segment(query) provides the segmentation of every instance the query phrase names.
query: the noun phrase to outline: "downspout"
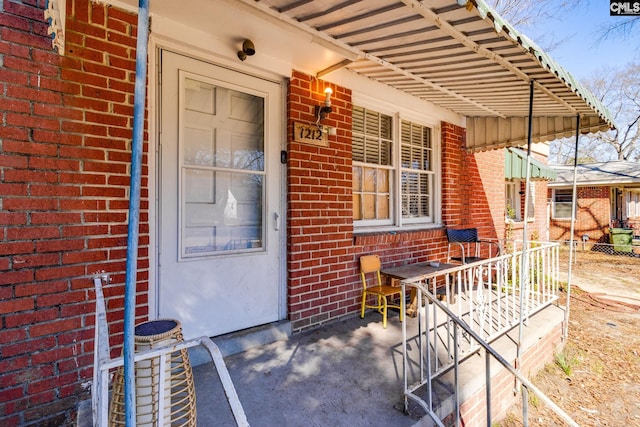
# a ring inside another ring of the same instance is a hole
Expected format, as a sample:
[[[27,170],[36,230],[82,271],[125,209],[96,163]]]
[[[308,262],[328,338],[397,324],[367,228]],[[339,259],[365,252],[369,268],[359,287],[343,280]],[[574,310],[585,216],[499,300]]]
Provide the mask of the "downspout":
[[[129,216],[126,263],[126,274],[124,312],[124,335],[123,352],[124,362],[125,420],[126,426],[136,426],[134,346],[135,310],[137,264],[139,233],[139,223],[141,184],[141,169],[143,146],[146,90],[147,60],[149,21],[149,0],[139,0],[136,55],[136,69],[134,99],[133,129],[130,189]]]
[[[576,132],[574,156],[573,181],[572,194],[572,207],[570,231],[570,238],[569,259],[567,285],[566,307],[564,317],[563,339],[568,338],[568,324],[570,308],[571,287],[572,279],[572,271],[574,251],[574,232],[577,207],[577,173],[578,151],[580,120],[579,113],[576,117]]]

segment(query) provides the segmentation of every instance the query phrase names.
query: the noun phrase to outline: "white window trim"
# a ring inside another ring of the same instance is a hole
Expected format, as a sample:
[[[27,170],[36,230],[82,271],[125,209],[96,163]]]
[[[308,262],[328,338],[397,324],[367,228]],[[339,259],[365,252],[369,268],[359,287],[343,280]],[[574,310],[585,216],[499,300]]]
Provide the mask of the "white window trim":
[[[505,212],[505,221],[508,222],[519,223],[524,222],[523,215],[525,198],[523,198],[521,193],[526,190],[526,180],[520,179],[512,179],[505,181],[505,193],[506,193],[506,185],[509,184],[513,187],[514,194],[512,199],[516,205],[511,207],[515,210],[515,218],[507,218]],[[527,210],[524,216],[527,222],[535,222],[536,202],[536,184],[532,180],[529,185],[529,204],[533,213],[531,216]],[[507,198],[508,194],[505,194],[505,202]],[[505,204],[505,211],[506,209],[506,202]]]
[[[520,180],[513,179],[505,182],[505,193],[507,184],[511,186],[513,190],[512,199],[514,206],[511,206],[515,213],[515,218],[508,218],[505,213],[505,217],[507,221],[518,222],[522,222],[521,208],[520,191],[520,187],[521,185]],[[509,198],[510,194],[506,194],[505,201]],[[505,210],[506,212],[506,202],[505,204]]]
[[[640,217],[640,191],[636,190],[625,190],[626,196],[625,194],[626,214],[626,219],[632,218],[636,218]]]
[[[433,228],[441,226],[442,210],[442,196],[441,192],[442,172],[442,166],[441,124],[431,115],[400,107],[369,96],[354,93],[352,97],[352,104],[391,116],[393,120],[393,132],[392,167],[393,173],[391,185],[393,189],[391,196],[390,216],[391,220],[354,220],[353,224],[356,231],[362,231],[371,232],[375,231],[402,230]],[[432,210],[433,214],[428,220],[424,218],[403,218],[401,207],[401,186],[400,177],[402,170],[400,161],[401,151],[400,137],[401,133],[401,120],[409,121],[430,128],[433,154],[433,170],[434,174],[432,194]],[[354,165],[360,165],[360,162],[353,162]]]
[[[529,199],[529,205],[531,206],[532,210],[532,214],[530,217],[528,210],[525,212],[525,216],[528,222],[534,222],[535,220],[536,202],[536,187],[535,182],[531,181],[530,180],[529,186],[529,190],[530,194],[528,195]],[[524,182],[525,187],[526,189],[526,182]]]
[[[561,188],[555,189],[554,187],[552,194],[552,218],[556,220],[571,220],[571,212],[568,216],[564,217],[558,217],[556,214],[556,192],[559,190],[568,190],[565,188]],[[572,199],[571,203],[573,204],[573,193],[572,195]],[[577,211],[576,214],[577,216]]]

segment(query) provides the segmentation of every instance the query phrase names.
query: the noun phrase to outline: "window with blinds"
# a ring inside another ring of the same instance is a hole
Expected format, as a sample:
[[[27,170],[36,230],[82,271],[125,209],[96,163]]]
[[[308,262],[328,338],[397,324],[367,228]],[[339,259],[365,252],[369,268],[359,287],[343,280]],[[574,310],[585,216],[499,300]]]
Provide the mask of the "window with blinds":
[[[362,220],[391,221],[391,196],[392,154],[392,117],[360,107],[354,105],[352,120],[353,191],[353,217],[355,221]]]
[[[573,196],[573,189],[555,189],[553,199],[553,214],[555,219],[571,219]]]
[[[434,150],[431,128],[411,121],[401,120],[396,116],[385,114],[359,106],[354,106],[352,119],[353,193],[353,217],[355,226],[395,225],[400,226],[404,224],[433,222],[434,199],[433,194],[435,185]]]
[[[527,209],[527,219],[533,221],[535,218],[535,201],[536,197],[535,188],[535,184],[534,182],[530,182],[529,195],[529,197]],[[526,182],[523,182],[523,187],[526,188]]]
[[[432,178],[433,174],[431,158],[432,157],[431,134],[430,128],[402,120],[401,129],[401,168],[402,214],[404,218],[431,217],[431,210]]]

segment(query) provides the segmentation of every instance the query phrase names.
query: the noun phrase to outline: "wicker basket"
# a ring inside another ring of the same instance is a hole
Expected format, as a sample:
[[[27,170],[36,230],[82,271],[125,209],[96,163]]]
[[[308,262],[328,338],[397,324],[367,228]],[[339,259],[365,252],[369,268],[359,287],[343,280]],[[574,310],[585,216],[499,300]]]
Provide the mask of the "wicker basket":
[[[187,350],[183,349],[168,356],[165,366],[165,380],[164,419],[162,423],[158,423],[159,376],[160,362],[159,357],[135,363],[136,401],[136,423],[137,427],[166,425],[177,426],[196,426],[196,411],[195,392],[192,371]],[[180,322],[172,319],[160,319],[155,321],[145,322],[135,327],[135,351],[142,351],[167,345],[183,340]],[[124,393],[124,381],[123,368],[119,367],[116,371],[113,378],[112,397],[109,417],[111,426],[125,426]]]

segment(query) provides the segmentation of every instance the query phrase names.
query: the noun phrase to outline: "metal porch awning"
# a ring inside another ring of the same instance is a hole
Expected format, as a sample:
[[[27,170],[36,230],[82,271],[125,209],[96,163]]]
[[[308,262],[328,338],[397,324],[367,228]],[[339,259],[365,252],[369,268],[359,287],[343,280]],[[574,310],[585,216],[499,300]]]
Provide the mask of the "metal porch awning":
[[[516,148],[507,148],[505,151],[505,167],[504,171],[505,175],[505,179],[526,179],[527,156],[526,152]],[[531,180],[554,180],[557,174],[555,170],[531,156],[530,159],[531,164],[530,177]]]
[[[598,100],[531,40],[511,26],[481,0],[267,0],[240,0],[246,5],[258,9],[276,19],[312,34],[315,42],[341,53],[345,59],[318,71],[318,78],[344,67],[354,72],[465,116],[467,127],[467,146],[472,152],[526,144],[527,138],[530,80],[535,82],[532,123],[532,142],[541,142],[574,135],[576,130],[576,116],[580,115],[580,133],[607,131],[614,126],[612,116]]]

